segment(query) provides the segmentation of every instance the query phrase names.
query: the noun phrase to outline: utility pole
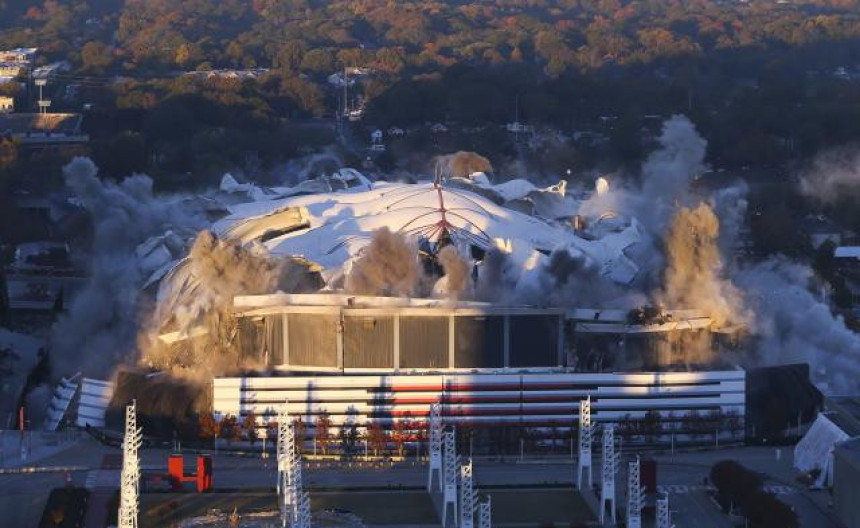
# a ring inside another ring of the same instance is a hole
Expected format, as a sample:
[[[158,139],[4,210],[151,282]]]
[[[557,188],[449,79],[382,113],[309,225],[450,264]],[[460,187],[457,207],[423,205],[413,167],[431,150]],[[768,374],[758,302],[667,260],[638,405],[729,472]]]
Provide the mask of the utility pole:
[[[39,98],[38,103],[39,113],[44,115],[47,111],[51,104],[51,100],[45,100],[43,96],[43,89],[47,83],[47,79],[43,78],[39,78],[34,82],[39,89]]]

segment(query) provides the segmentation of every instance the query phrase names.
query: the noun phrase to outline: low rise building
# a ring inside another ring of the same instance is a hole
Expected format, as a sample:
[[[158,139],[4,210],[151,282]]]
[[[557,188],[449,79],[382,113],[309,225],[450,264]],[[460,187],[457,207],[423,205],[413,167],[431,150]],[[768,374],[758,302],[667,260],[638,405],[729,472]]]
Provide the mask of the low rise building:
[[[90,138],[82,130],[83,115],[75,113],[19,113],[15,114],[0,115],[0,134],[10,136],[19,140],[22,146],[39,146],[86,143]]]

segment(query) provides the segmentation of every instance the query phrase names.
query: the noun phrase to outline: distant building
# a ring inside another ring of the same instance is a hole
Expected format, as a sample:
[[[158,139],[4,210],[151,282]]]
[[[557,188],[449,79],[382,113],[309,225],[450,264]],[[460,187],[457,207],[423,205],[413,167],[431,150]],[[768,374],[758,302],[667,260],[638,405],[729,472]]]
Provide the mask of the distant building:
[[[25,146],[37,146],[86,143],[90,138],[81,130],[83,118],[82,114],[70,113],[19,113],[13,114],[0,115],[0,134],[11,136],[17,139]]]
[[[5,114],[10,113],[14,111],[14,98],[7,96],[0,96],[0,114]]]
[[[236,79],[240,80],[257,79],[270,71],[268,68],[253,68],[255,69],[239,70],[226,69],[214,70],[201,70],[186,72],[185,75],[192,77],[198,80],[219,79]]]
[[[0,62],[14,62],[27,63],[31,62],[35,59],[35,55],[39,48],[16,48],[16,49],[0,51]]]
[[[833,450],[833,507],[836,514],[847,528],[860,528],[860,503],[857,499],[857,491],[860,487],[860,438],[855,438],[838,443]]]
[[[26,65],[22,63],[14,62],[0,62],[0,77],[7,77],[14,78],[20,75],[20,74]]]
[[[71,64],[67,61],[59,61],[34,69],[31,76],[35,79],[49,79],[55,74],[61,72],[66,72],[71,70]]]

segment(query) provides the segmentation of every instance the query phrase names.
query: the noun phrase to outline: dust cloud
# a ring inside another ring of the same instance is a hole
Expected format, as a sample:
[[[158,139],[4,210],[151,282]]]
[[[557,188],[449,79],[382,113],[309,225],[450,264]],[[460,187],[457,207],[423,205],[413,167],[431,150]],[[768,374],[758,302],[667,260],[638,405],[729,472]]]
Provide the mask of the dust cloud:
[[[412,295],[418,287],[422,275],[419,263],[416,244],[410,242],[404,234],[392,232],[386,226],[375,231],[370,242],[362,251],[359,257],[352,263],[352,267],[346,278],[345,287],[348,292],[361,295],[394,296],[404,297]]]

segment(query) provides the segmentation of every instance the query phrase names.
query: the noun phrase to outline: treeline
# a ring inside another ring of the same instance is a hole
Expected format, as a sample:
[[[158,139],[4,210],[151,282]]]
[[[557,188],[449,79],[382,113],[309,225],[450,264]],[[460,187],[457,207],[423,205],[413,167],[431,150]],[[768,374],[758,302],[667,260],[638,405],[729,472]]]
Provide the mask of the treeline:
[[[569,70],[599,69],[609,63],[628,65],[672,57],[751,47],[801,46],[827,40],[842,40],[860,36],[860,21],[856,16],[857,0],[811,0],[787,3],[769,2],[716,2],[709,0],[605,0],[457,1],[440,2],[364,0],[360,1],[268,0],[46,0],[0,3],[0,24],[7,27],[0,40],[3,45],[38,45],[50,52],[83,59],[82,46],[89,41],[105,47],[111,59],[127,71],[139,68],[279,67],[311,71],[326,70],[338,62],[369,66],[393,73],[412,66],[433,71],[457,63],[500,63],[524,61],[539,62],[550,76]],[[106,67],[101,61],[87,60],[86,67]]]
[[[364,104],[366,128],[396,126],[407,128],[439,121],[467,126],[498,125],[515,119],[565,132],[569,139],[583,132],[599,141],[567,141],[560,166],[589,169],[597,159],[612,166],[637,164],[649,149],[647,116],[663,118],[675,113],[688,114],[709,142],[709,160],[717,168],[774,167],[829,146],[857,140],[860,112],[860,20],[857,0],[823,0],[787,3],[759,2],[585,0],[472,2],[257,0],[47,0],[27,2],[0,2],[0,47],[39,46],[38,63],[68,60],[74,71],[56,76],[58,83],[79,85],[78,103],[54,101],[57,109],[83,102],[94,104],[87,123],[95,154],[106,174],[121,175],[138,170],[169,175],[271,166],[307,147],[332,138],[331,132],[297,130],[290,124],[333,115],[343,107],[339,92],[326,78],[348,66],[370,69],[350,91],[354,106]],[[441,140],[418,133],[409,139],[409,149],[476,148],[475,137]],[[185,76],[188,71],[265,68],[247,80]],[[506,157],[515,154],[510,142],[492,141]],[[838,67],[848,68],[844,77],[833,76]]]

